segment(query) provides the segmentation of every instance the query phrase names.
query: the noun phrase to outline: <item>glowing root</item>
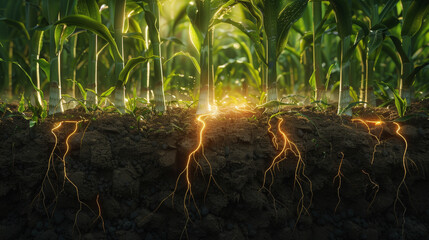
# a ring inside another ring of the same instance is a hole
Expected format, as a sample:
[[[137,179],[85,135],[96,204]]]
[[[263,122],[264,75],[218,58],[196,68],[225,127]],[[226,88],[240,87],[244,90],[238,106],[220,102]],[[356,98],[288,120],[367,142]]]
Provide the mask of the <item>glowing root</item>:
[[[369,123],[373,124],[378,125],[384,124],[384,122],[380,121],[368,121],[360,119],[352,119],[352,122],[354,122],[358,121],[365,125],[366,126],[368,130],[368,134],[375,138],[377,142],[374,146],[371,159],[371,165],[373,164],[375,157],[376,149],[381,143],[379,137],[372,133],[371,134],[371,130],[368,124]],[[380,136],[381,134],[383,132],[380,132]]]
[[[236,106],[234,107],[236,111],[237,110],[238,112],[247,113],[256,114],[256,112],[252,110],[248,109],[247,110],[245,105],[244,107],[243,105],[241,106]]]
[[[301,195],[297,207],[297,213],[298,217],[296,222],[297,224],[303,211],[306,211],[307,213],[312,203],[313,192],[312,189],[312,183],[310,179],[306,176],[305,171],[305,164],[302,158],[301,153],[295,143],[289,140],[287,136],[281,127],[283,122],[283,118],[279,118],[278,125],[277,127],[283,141],[283,146],[280,152],[275,156],[270,165],[265,171],[264,174],[262,186],[259,190],[265,189],[273,198],[274,204],[274,208],[276,207],[275,204],[276,201],[273,196],[271,192],[271,188],[274,182],[274,171],[276,167],[279,168],[280,163],[286,159],[288,151],[292,152],[294,156],[298,158],[295,170],[294,183],[294,190],[297,184]],[[302,182],[304,178],[307,181],[309,185],[311,195],[309,204],[305,207],[304,200],[305,195]],[[280,149],[279,148],[276,135],[272,130],[272,126],[269,118],[268,125],[268,131],[273,137],[272,142],[276,150]],[[266,188],[267,176],[268,172],[271,177],[270,185]]]
[[[271,136],[272,134],[272,140],[273,146],[274,146],[276,150],[278,150],[278,146],[276,134],[271,130],[272,128],[271,121],[271,117],[268,121],[268,132]],[[280,120],[283,121],[283,119]],[[280,126],[280,123],[279,124]]]
[[[55,139],[55,143],[50,155],[48,162],[48,166],[43,179],[42,182],[41,188],[39,192],[33,200],[33,202],[41,197],[43,202],[44,209],[48,216],[52,216],[55,210],[55,206],[50,215],[48,209],[46,205],[46,196],[44,188],[46,181],[48,182],[55,196],[55,197],[51,205],[56,205],[58,201],[58,196],[60,192],[64,191],[64,188],[66,181],[68,182],[75,188],[76,192],[77,199],[79,203],[79,209],[76,213],[73,228],[76,228],[80,235],[80,231],[77,225],[77,220],[78,216],[82,209],[83,204],[90,209],[87,205],[80,200],[78,187],[69,178],[67,174],[66,158],[70,150],[69,139],[76,133],[78,128],[78,124],[83,121],[61,121],[56,126],[51,129],[51,133],[53,134]],[[52,169],[58,178],[58,175],[55,170],[54,165],[54,153],[58,145],[58,137],[55,132],[58,129],[64,124],[62,123],[70,123],[74,124],[74,129],[66,138],[65,142],[66,146],[66,150],[61,158],[61,162],[63,163],[63,168],[64,176],[63,180],[62,189],[59,191],[56,190],[52,182],[49,177],[49,173],[52,165]]]
[[[333,181],[334,185],[337,178],[339,183],[337,189],[337,193],[338,201],[335,208],[334,212],[335,214],[340,204],[341,200],[340,194],[340,190],[342,183],[342,177],[344,176],[341,171],[342,166],[344,157],[344,153],[343,152],[339,153],[342,155],[338,169],[337,174],[333,179]]]
[[[402,158],[402,165],[404,173],[401,181],[397,188],[396,197],[394,203],[394,212],[397,223],[398,223],[398,220],[396,210],[396,206],[398,201],[404,210],[403,209],[402,219],[403,217],[402,226],[402,236],[404,236],[405,216],[406,211],[407,209],[405,205],[399,196],[401,187],[404,186],[407,188],[406,182],[405,182],[407,174],[407,162],[406,155],[408,147],[408,143],[404,136],[399,132],[401,128],[399,124],[395,122],[393,122],[397,127],[396,134],[402,138],[405,144],[405,146]]]
[[[203,143],[204,131],[206,127],[205,119],[214,113],[209,113],[198,116],[197,121],[202,124],[199,134],[198,143],[197,147],[189,154],[187,160],[186,165],[182,172],[177,177],[174,189],[171,194],[164,198],[158,206],[153,212],[156,212],[160,207],[168,198],[172,197],[172,204],[174,204],[174,197],[178,187],[180,179],[184,176],[186,181],[187,187],[183,199],[183,208],[186,219],[185,225],[180,238],[182,238],[183,234],[187,232],[187,225],[189,221],[191,221],[188,207],[191,202],[193,203],[199,216],[201,216],[200,212],[196,203],[194,195],[192,189],[192,182],[190,176],[191,172],[192,163],[195,163],[198,168],[202,171],[202,167],[198,161],[195,156],[197,152],[201,150],[201,154],[208,165],[210,174],[207,187],[205,192],[204,199],[205,199],[212,181],[220,189],[223,193],[223,191],[217,183],[213,176],[213,172],[211,164],[207,158],[204,153],[204,147]]]
[[[372,188],[375,189],[375,192],[373,197],[367,209],[368,210],[370,209],[375,200],[380,188],[378,184],[372,180],[372,179],[369,173],[368,174],[365,170],[361,170],[363,174],[365,174],[368,178],[371,184],[372,184]]]
[[[102,216],[101,207],[99,201],[99,194],[97,194],[96,201],[97,206],[98,210],[98,216],[94,220],[92,224],[94,224],[99,218],[101,221],[103,230],[105,233],[105,227],[104,220]]]
[[[53,161],[54,157],[54,152],[56,148],[58,143],[58,139],[56,134],[53,132],[57,129],[62,126],[62,122],[61,121],[58,125],[51,129],[51,133],[53,134],[55,139],[55,143],[48,160],[48,164],[47,169],[43,178],[40,191],[38,193],[33,200],[31,205],[33,205],[35,200],[40,198],[41,196],[44,209],[48,217],[53,215],[54,211],[52,211],[52,214],[49,214],[48,208],[46,205],[46,196],[44,188],[46,181],[50,184],[49,185],[55,196],[55,199],[57,199],[57,192],[51,181],[49,177],[49,173],[51,168],[51,164],[53,167],[54,163]],[[55,200],[52,204],[56,204]],[[54,168],[53,168],[56,175],[57,175]]]

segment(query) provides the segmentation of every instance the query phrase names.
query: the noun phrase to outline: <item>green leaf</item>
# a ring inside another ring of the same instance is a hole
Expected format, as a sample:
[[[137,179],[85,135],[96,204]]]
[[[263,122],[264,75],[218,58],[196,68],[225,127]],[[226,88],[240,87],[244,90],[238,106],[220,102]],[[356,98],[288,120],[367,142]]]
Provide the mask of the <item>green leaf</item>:
[[[50,80],[50,63],[46,60],[43,58],[41,58],[36,61],[38,62],[40,67],[45,74],[48,80],[49,78]]]
[[[118,80],[122,82],[123,86],[124,85],[127,83],[131,70],[139,64],[142,63],[144,63],[150,59],[154,58],[156,57],[146,57],[138,56],[140,57],[133,58],[127,61],[127,63],[122,70],[119,75],[119,79]]]
[[[57,0],[55,1],[60,1],[60,17],[62,17],[70,15],[76,8],[77,0]],[[80,1],[82,0],[78,0]]]
[[[351,0],[329,0],[330,3],[335,13],[335,16],[337,24],[337,28],[340,38],[344,38],[352,34],[352,25]]]
[[[109,89],[104,92],[100,95],[100,98],[105,98],[110,96],[111,94],[115,89],[115,87],[110,87]]]
[[[278,36],[277,43],[277,57],[282,52],[286,44],[289,31],[293,24],[301,18],[307,6],[308,0],[295,0],[284,7],[281,11],[277,20],[277,32]]]
[[[386,44],[387,43],[383,43],[382,47],[382,51],[388,56],[390,57],[395,64],[396,68],[400,73],[401,65],[400,61],[396,52],[391,46]]]
[[[367,102],[361,101],[355,101],[357,102],[353,102],[349,104],[343,109],[340,111],[338,115],[341,115],[348,110],[360,104],[363,104]]]
[[[326,75],[326,79],[327,79],[325,83],[325,89],[327,92],[329,85],[329,84],[331,73],[333,69],[333,68],[335,65],[335,63],[331,65],[330,66]]]
[[[83,87],[80,83],[75,80],[74,81],[78,87],[81,94],[84,100],[88,99],[87,98],[87,94]]]
[[[182,52],[178,52],[174,54],[171,58],[164,62],[164,64],[165,64],[174,58],[178,56],[184,56],[190,59],[192,62],[195,68],[199,74],[201,73],[201,69],[199,64],[196,58],[190,55],[190,53],[181,51]]]
[[[219,23],[226,23],[231,25],[235,27],[248,36],[250,40],[251,40],[255,47],[256,53],[258,54],[259,58],[263,60],[263,62],[266,62],[264,55],[264,48],[261,42],[258,26],[253,23],[250,21],[246,20],[245,19],[243,23],[240,23],[228,18],[229,19],[217,19],[213,22],[213,26]]]
[[[58,15],[60,11],[60,1],[58,0],[42,0],[42,7],[43,11],[42,11],[45,18],[48,20],[49,24],[53,24],[54,22],[58,20]]]
[[[352,98],[354,102],[358,102],[359,100],[356,92],[351,85],[349,88],[349,93]]]
[[[404,19],[403,24],[401,31],[401,36],[413,36],[418,32],[421,27],[426,15],[428,14],[429,10],[429,1],[427,0],[414,0],[408,10]]]
[[[161,38],[161,39],[163,43],[168,43],[166,42],[174,43],[180,45],[185,46],[185,45],[181,40],[176,37],[172,36],[173,37]]]
[[[150,37],[152,42],[160,42],[159,35],[159,30],[157,26],[157,19],[155,15],[150,11],[145,9],[144,14],[145,12],[145,19],[149,29],[149,37]]]
[[[114,58],[117,60],[123,61],[122,57],[117,46],[115,41],[107,27],[93,19],[89,17],[82,15],[72,15],[66,17],[55,23],[55,25],[64,24],[70,26],[74,26],[88,30],[96,34],[101,37],[109,43],[114,55]]]
[[[401,41],[396,37],[394,36],[390,36],[391,39],[401,59],[402,64],[407,63],[411,62],[410,61],[407,55],[402,47]]]
[[[262,14],[254,4],[253,1],[249,0],[238,0],[238,4],[239,2],[244,8],[248,10],[251,15],[256,19],[256,22],[259,30],[260,29],[262,28],[263,19]]]
[[[315,75],[315,71],[314,70],[309,80],[309,83],[313,91],[316,91],[317,88],[316,83]]]
[[[29,128],[33,128],[37,123],[37,120],[30,120],[29,123]]]
[[[33,82],[31,77],[28,73],[18,62],[12,61],[6,61],[1,58],[0,57],[0,62],[12,62],[12,64],[16,65],[25,75],[29,81],[34,90],[40,93],[42,100],[44,96],[44,95],[42,90],[37,87]]]
[[[269,119],[270,120],[275,117],[285,114],[287,113],[285,112],[281,112],[283,111],[276,113],[271,115]]]
[[[11,26],[15,28],[19,31],[23,33],[27,40],[31,39],[30,38],[30,36],[25,26],[22,22],[7,18],[0,18],[0,21],[2,21]]]
[[[190,24],[189,27],[189,33],[190,39],[193,45],[200,55],[201,47],[202,43],[203,45],[204,39],[200,31],[198,29],[197,30],[193,24]]]
[[[418,72],[423,69],[429,65],[429,62],[426,62],[414,68],[412,72],[407,76],[406,75],[405,81],[408,82],[412,82],[413,79]]]
[[[19,113],[23,113],[25,110],[25,101],[24,94],[21,94],[21,98],[19,102],[18,111]]]
[[[393,87],[389,84],[388,83],[380,82],[381,85],[386,86],[391,90],[394,95],[395,105],[397,109],[399,117],[403,117],[405,114],[407,106],[407,102],[406,99],[401,98],[399,94],[394,87]]]
[[[101,15],[99,9],[99,7],[96,0],[79,0],[77,4],[77,9],[79,14],[87,16],[101,23]]]
[[[123,37],[136,39],[137,40],[141,43],[142,46],[145,46],[146,44],[146,42],[143,34],[141,33],[137,33],[134,32],[130,33],[125,33],[124,32]]]
[[[369,35],[368,52],[369,55],[373,53],[375,51],[379,49],[384,39],[384,29],[377,29],[379,30],[371,31]]]
[[[399,0],[389,0],[384,7],[382,11],[379,16],[379,21],[382,22],[385,16],[395,8],[398,1]]]

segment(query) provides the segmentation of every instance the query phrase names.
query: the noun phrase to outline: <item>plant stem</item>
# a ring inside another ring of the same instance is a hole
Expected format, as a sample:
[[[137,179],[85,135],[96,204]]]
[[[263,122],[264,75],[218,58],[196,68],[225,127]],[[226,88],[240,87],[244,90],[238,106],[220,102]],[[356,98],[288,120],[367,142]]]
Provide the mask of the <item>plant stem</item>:
[[[76,54],[77,44],[77,35],[73,36],[72,36],[70,40],[70,51],[71,51],[69,64],[71,64],[77,56]],[[70,76],[71,76],[73,81],[72,84],[72,97],[76,97],[76,86],[75,82],[76,78],[76,68],[72,67],[74,68],[70,68],[71,73]]]
[[[374,78],[374,61],[373,56],[369,55],[371,56],[367,56],[366,61],[366,67],[365,96],[365,102],[366,102],[364,106],[367,107],[367,105],[372,106],[376,106],[376,104],[373,86],[375,85],[373,84]]]
[[[10,40],[9,42],[8,55],[10,61],[8,63],[8,86],[7,91],[8,97],[10,100],[13,96],[13,84],[12,86],[13,71],[12,73],[13,69],[12,61],[13,55],[13,47],[14,45],[13,40]]]
[[[277,18],[278,12],[277,5],[275,1],[265,1],[265,9],[268,14],[263,14],[264,27],[266,32],[267,38],[268,44],[267,42],[268,56],[268,76],[267,83],[268,89],[267,102],[274,101],[278,101],[277,84],[277,42],[278,38],[277,33]],[[278,111],[277,107],[270,111],[276,112]]]
[[[359,97],[359,101],[364,101],[366,92],[365,94],[366,72],[366,52],[363,50],[367,48],[365,46],[364,49],[359,46],[358,49],[360,58],[361,68],[361,81]]]
[[[154,55],[160,57],[155,59],[154,60],[154,87],[155,109],[160,112],[164,112],[166,110],[165,103],[164,89],[163,82],[164,84],[163,76],[162,57],[160,40],[159,31],[159,24],[160,14],[158,6],[158,0],[150,0],[149,5],[151,12],[155,15],[156,19],[156,27],[157,31],[150,31],[149,33],[151,40]]]
[[[412,101],[412,85],[413,81],[406,81],[407,76],[412,72],[413,68],[413,63],[411,57],[412,53],[411,46],[411,37],[409,36],[403,36],[402,39],[402,46],[409,60],[408,62],[402,62],[401,69],[401,75],[399,93],[401,97],[407,101],[407,105],[410,105]]]
[[[115,0],[115,7],[111,9],[114,10],[114,37],[120,53],[123,59],[124,59],[123,42],[123,35],[125,15],[125,10],[126,0]],[[116,59],[115,64],[115,78],[117,82],[116,86],[115,95],[115,106],[121,113],[125,113],[125,86],[120,80],[119,82],[119,77],[120,73],[124,67],[124,60],[119,60],[121,59]]]
[[[324,91],[324,86],[322,82],[322,73],[321,58],[322,54],[321,49],[322,51],[321,44],[321,38],[316,38],[318,37],[316,31],[322,19],[322,8],[321,1],[317,0],[313,1],[313,34],[313,65],[315,76],[316,84],[315,95],[315,99],[319,100],[323,99],[325,94]]]
[[[198,105],[197,114],[205,114],[209,112],[210,112],[209,93],[209,75],[208,54],[209,50],[208,39],[206,38],[204,43],[202,47],[201,46],[200,61],[201,66],[200,87],[200,93]]]
[[[142,73],[143,77],[142,82],[142,92],[149,103],[150,99],[150,61],[147,61],[146,66],[142,68]],[[149,28],[146,24],[145,29],[145,51],[148,51],[149,47],[149,43],[150,39],[149,40],[149,35],[148,31]]]
[[[209,79],[209,104],[213,106],[215,105],[215,95],[214,76],[214,72],[213,53],[214,31],[214,29],[210,29],[208,33],[209,43],[208,42],[209,48],[209,56],[208,61],[209,73],[208,75]]]
[[[89,89],[94,90],[94,92],[90,91],[87,91],[87,103],[86,101],[87,106],[91,106],[96,105],[98,104],[97,93],[98,93],[97,74],[97,70],[98,54],[97,56],[98,46],[97,37],[95,34],[91,33],[90,32],[89,41],[88,66],[88,80],[89,82],[88,87]]]
[[[349,61],[345,61],[346,53],[347,51],[350,47],[350,34],[342,39],[341,40],[341,49],[340,72],[340,76],[339,95],[338,110],[338,114],[344,114],[350,116],[352,115],[352,111],[350,108],[346,110],[345,109],[348,105],[350,102],[351,98],[349,92],[349,83],[351,75],[350,72],[350,65]]]
[[[61,92],[61,73],[60,69],[61,65],[60,59],[61,59],[61,51],[56,52],[55,33],[55,28],[50,29],[50,83],[49,106],[49,114],[51,115],[56,113],[63,112],[63,107],[61,97],[62,99]]]
[[[210,93],[209,86],[209,76],[210,72],[209,67],[209,36],[208,25],[209,27],[211,8],[210,1],[201,1],[196,3],[199,4],[199,8],[202,12],[199,19],[200,29],[204,37],[204,41],[201,47],[200,54],[200,64],[201,68],[200,81],[200,92],[198,106],[197,110],[197,114],[205,114],[211,111],[209,97]]]
[[[42,43],[43,35],[43,31],[36,30],[31,33],[31,38],[29,43],[30,59],[29,58],[30,64],[30,75],[36,87],[40,89],[39,63],[38,62]],[[26,28],[31,29],[37,25],[37,1],[26,1]],[[31,88],[31,92],[26,96],[31,95],[30,99],[34,99],[33,105],[42,105],[42,101],[40,93]]]

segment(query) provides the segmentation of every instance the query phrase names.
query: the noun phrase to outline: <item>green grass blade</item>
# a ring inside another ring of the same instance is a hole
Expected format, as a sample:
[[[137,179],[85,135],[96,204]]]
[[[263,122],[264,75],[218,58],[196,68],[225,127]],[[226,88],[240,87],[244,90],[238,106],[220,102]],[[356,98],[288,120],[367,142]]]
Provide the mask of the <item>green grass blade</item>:
[[[112,49],[114,56],[115,59],[123,60],[118,48],[117,44],[116,44],[114,39],[110,33],[106,26],[87,16],[81,15],[72,15],[66,17],[55,23],[55,25],[64,24],[70,26],[74,26],[88,30],[96,34],[106,40],[110,45]]]

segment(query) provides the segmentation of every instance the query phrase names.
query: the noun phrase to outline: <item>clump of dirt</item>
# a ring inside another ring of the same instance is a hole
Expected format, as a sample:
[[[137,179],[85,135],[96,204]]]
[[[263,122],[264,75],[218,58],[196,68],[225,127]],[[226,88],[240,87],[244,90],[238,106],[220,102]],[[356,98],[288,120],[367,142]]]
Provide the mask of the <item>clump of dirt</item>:
[[[305,164],[305,174],[309,180],[295,175],[298,159],[292,151],[274,170],[273,178],[268,174],[266,189],[261,188],[265,171],[279,152],[273,145],[272,136],[267,132],[269,115],[260,112],[246,112],[222,108],[217,115],[207,117],[203,140],[204,154],[210,162],[216,185],[212,180],[208,189],[210,167],[203,159],[203,151],[198,151],[190,169],[194,200],[184,202],[187,181],[180,177],[174,197],[167,198],[174,190],[177,178],[186,165],[188,156],[197,146],[201,124],[197,121],[193,110],[175,108],[163,115],[151,114],[140,120],[132,116],[97,112],[90,115],[76,109],[49,118],[41,124],[31,128],[24,118],[4,116],[0,121],[0,239],[167,239],[283,239],[286,235],[291,239],[399,239],[423,239],[429,235],[428,184],[426,173],[429,169],[429,119],[418,113],[429,106],[429,102],[422,102],[411,107],[410,114],[416,113],[416,117],[400,123],[400,132],[408,142],[405,162],[407,171],[406,183],[396,192],[404,175],[403,160],[405,142],[397,132],[398,126],[391,121],[398,116],[391,110],[378,108],[354,109],[362,119],[381,120],[383,124],[368,124],[369,130],[364,124],[349,117],[338,117],[334,111],[319,112],[311,107],[291,107],[283,109],[281,129],[298,148]],[[74,124],[65,123],[55,132],[58,137],[57,147],[54,152],[55,138],[50,129],[63,120],[80,120],[78,131],[68,140],[71,151],[67,152],[66,139],[74,128]],[[73,185],[67,182],[63,185],[64,173],[61,158],[67,153],[65,159],[68,177],[79,188],[79,198],[84,204],[80,213],[78,199]],[[278,119],[274,117],[271,121],[280,147],[284,146],[278,131]],[[52,151],[53,163],[48,175],[50,180],[42,183]],[[188,207],[189,221],[185,217],[184,203]],[[39,194],[41,186],[44,190],[44,198]],[[341,177],[341,188],[338,178],[334,179],[338,173]],[[406,207],[405,217],[401,203]]]

